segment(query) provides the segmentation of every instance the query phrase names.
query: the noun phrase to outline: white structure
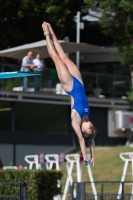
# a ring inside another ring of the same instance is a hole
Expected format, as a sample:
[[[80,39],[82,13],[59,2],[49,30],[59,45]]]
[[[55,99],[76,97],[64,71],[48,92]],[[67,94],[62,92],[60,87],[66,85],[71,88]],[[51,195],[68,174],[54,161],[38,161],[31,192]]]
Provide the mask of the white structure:
[[[58,153],[60,154],[47,154],[45,155],[46,169],[51,170],[54,166],[55,165],[56,170],[61,170],[61,164],[65,162],[65,153],[63,152]]]
[[[16,169],[17,170],[18,169],[17,166],[3,166],[3,168],[4,170],[9,169]]]
[[[72,187],[73,182],[73,178],[72,178],[74,166],[76,166],[76,170],[77,182],[81,182],[82,172],[80,160],[80,155],[78,154],[68,154],[64,157],[66,158],[66,162],[67,174],[68,174],[64,190],[62,200],[65,200],[66,198],[67,193],[69,185],[71,185]],[[93,193],[95,196],[94,195],[95,200],[97,199],[97,194],[93,178],[90,166],[89,164],[88,166],[86,166],[88,170],[88,174],[90,179],[91,184]],[[88,157],[90,157],[89,154]],[[76,196],[76,194],[73,195]]]
[[[67,94],[64,89],[63,89],[61,84],[59,83],[57,83],[56,86],[56,94],[60,94],[67,95]]]
[[[121,152],[123,153],[119,153],[121,154],[119,155],[121,159],[125,162],[122,175],[121,180],[121,182],[124,182],[125,178],[127,174],[131,174],[132,178],[132,182],[133,180],[133,152]],[[122,192],[122,185],[120,182],[119,190],[118,191],[118,195],[117,199],[120,199],[120,196]],[[130,162],[132,171],[129,173],[130,172],[127,173],[128,164],[129,164]],[[133,183],[131,183],[131,187],[132,185],[131,189],[131,193],[133,196]],[[128,184],[129,186],[129,183]]]
[[[83,17],[82,16],[82,20],[92,21],[91,22],[93,21],[94,22],[100,21],[98,20],[100,19],[102,15],[102,11],[97,12],[99,11],[94,11],[90,9],[88,9],[88,15],[87,15]]]
[[[36,169],[37,169],[41,168],[39,163],[38,162],[38,155],[27,155],[24,157],[25,161],[29,164],[29,169],[32,169],[33,167],[34,165]]]
[[[56,170],[59,170],[60,169],[59,164],[59,155],[57,154],[47,154],[45,155],[46,163],[46,168],[47,170],[51,170],[55,164]]]
[[[65,153],[61,152],[58,154],[50,154],[40,153],[37,155],[26,155],[24,158],[24,159],[29,165],[29,169],[33,169],[35,167],[37,169],[41,169],[43,164],[47,165],[46,166],[46,169],[49,170],[53,169],[54,165],[55,165],[56,170],[60,170],[61,169],[61,165],[64,161],[65,163]]]

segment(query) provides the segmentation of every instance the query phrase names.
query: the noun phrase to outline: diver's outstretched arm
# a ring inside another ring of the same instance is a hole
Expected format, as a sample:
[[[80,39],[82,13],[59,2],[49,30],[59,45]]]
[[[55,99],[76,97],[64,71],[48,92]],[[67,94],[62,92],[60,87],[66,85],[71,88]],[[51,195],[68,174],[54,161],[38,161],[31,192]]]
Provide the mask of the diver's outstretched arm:
[[[83,137],[81,131],[79,124],[78,124],[74,121],[72,121],[72,126],[78,138],[80,146],[84,160],[85,160],[89,162],[87,155],[86,150],[85,142]]]
[[[95,144],[94,139],[90,139],[88,144],[89,144],[90,151],[91,157],[90,161],[93,165],[94,166],[95,152]]]

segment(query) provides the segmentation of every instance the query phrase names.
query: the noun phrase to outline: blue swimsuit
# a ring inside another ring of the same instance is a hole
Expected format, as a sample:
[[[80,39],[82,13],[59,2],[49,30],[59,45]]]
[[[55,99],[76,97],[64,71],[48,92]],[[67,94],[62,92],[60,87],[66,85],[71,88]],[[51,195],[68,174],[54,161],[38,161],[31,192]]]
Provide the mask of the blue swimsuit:
[[[81,118],[82,119],[84,115],[88,115],[86,116],[90,117],[90,111],[89,107],[88,102],[85,91],[83,84],[76,78],[72,76],[73,82],[73,89],[69,92],[65,92],[69,95],[72,96],[74,100],[74,104],[72,108],[73,109],[75,109],[77,111]]]

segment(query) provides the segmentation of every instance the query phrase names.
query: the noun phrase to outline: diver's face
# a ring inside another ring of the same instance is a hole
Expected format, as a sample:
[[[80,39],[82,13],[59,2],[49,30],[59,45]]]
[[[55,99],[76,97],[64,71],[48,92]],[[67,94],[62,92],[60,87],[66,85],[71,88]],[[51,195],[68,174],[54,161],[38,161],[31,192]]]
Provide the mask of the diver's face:
[[[94,128],[93,124],[89,121],[88,123],[87,121],[84,128],[86,133],[87,132],[90,136],[91,135],[94,129]]]

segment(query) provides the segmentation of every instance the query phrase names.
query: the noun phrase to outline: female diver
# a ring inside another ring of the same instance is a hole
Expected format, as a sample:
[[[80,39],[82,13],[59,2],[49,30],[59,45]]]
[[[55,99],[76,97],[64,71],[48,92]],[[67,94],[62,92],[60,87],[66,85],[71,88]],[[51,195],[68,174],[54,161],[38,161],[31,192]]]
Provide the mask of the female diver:
[[[84,86],[81,74],[77,67],[68,57],[63,50],[60,44],[57,39],[55,34],[50,24],[46,22],[45,21],[42,25],[42,26],[44,33],[45,38],[46,36],[47,48],[48,52],[55,64],[58,76],[59,79],[63,88],[68,95],[70,95],[71,99],[71,120],[72,126],[78,138],[80,146],[84,160],[84,164],[87,165],[93,162],[93,167],[94,165],[94,149],[95,145],[94,140],[95,134],[96,132],[93,125],[89,120],[90,116],[90,110],[88,105],[88,101],[86,95]],[[88,140],[90,151],[90,160],[88,159],[86,151],[85,140]]]

